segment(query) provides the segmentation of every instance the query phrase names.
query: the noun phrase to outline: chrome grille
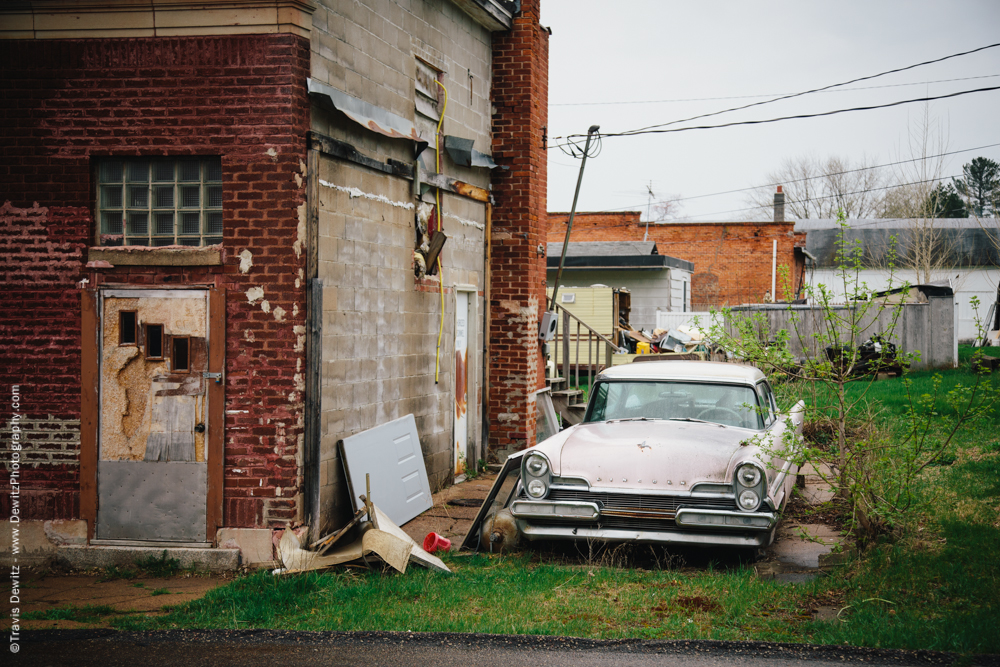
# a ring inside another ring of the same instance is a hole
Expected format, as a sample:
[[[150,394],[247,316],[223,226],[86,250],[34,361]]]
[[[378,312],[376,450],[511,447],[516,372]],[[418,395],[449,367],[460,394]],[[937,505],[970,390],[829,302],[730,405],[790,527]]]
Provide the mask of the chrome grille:
[[[596,503],[601,510],[600,520],[591,524],[611,528],[634,529],[655,529],[664,530],[675,529],[674,515],[679,508],[686,507],[734,511],[738,511],[735,501],[730,499],[696,498],[684,496],[668,496],[641,494],[598,492],[580,489],[565,489],[551,488],[546,500],[559,501],[579,501]],[[578,521],[568,521],[552,519],[532,519],[530,523],[541,524],[589,525]]]

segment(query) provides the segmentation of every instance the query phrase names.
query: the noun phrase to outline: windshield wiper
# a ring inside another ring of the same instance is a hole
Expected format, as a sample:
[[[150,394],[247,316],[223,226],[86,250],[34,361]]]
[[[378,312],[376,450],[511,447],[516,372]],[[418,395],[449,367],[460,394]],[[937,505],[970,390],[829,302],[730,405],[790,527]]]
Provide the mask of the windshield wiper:
[[[633,417],[631,418],[620,418],[610,419],[605,422],[608,423],[619,422],[638,421],[659,421],[663,420],[659,418],[641,417]]]
[[[717,422],[713,422],[694,418],[682,417],[675,417],[668,420],[671,421],[680,421],[700,423],[709,424],[715,425],[726,429],[726,425]]]

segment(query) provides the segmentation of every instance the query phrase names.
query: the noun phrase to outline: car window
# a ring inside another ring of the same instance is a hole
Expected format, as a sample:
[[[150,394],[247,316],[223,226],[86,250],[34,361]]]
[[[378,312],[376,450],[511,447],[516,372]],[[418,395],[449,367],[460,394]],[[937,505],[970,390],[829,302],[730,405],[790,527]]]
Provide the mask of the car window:
[[[592,422],[625,419],[695,419],[744,428],[760,429],[764,428],[763,416],[758,409],[758,396],[751,386],[711,383],[621,380],[599,382],[594,390],[586,421]]]
[[[760,404],[760,411],[765,426],[770,426],[773,422],[775,418],[775,400],[770,386],[765,382],[760,382],[757,386]]]

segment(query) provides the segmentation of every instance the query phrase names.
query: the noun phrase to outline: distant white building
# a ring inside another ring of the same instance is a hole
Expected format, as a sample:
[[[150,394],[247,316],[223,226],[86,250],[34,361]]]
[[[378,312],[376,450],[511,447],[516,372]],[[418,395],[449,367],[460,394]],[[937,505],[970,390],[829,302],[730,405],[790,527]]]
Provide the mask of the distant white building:
[[[935,260],[930,263],[938,266],[931,271],[930,282],[948,280],[955,293],[958,340],[964,342],[975,339],[978,332],[976,316],[971,304],[972,296],[978,297],[980,302],[978,317],[982,322],[997,297],[997,289],[1000,282],[1000,219],[936,219],[932,221],[899,219],[855,219],[846,221],[848,228],[842,237],[848,248],[860,248],[863,267],[858,278],[871,292],[889,288],[890,273],[886,259],[886,251],[895,244],[897,259],[893,277],[894,287],[905,281],[915,285],[926,281],[912,268],[914,248],[919,247],[929,251]],[[843,278],[838,273],[837,249],[840,244],[840,227],[836,219],[806,219],[795,222],[795,232],[806,232],[806,269],[803,282],[813,287],[823,284],[838,298],[855,289],[851,284],[845,289]],[[920,226],[933,221],[933,232],[920,232]]]
[[[691,310],[691,276],[694,270],[693,262],[658,254],[656,242],[619,241],[615,242],[570,242],[567,250],[560,290],[564,287],[588,287],[597,285],[627,289],[631,295],[631,310],[629,323],[636,329],[653,330],[657,324],[657,311],[682,312]],[[553,287],[563,248],[563,243],[547,243],[547,286]]]

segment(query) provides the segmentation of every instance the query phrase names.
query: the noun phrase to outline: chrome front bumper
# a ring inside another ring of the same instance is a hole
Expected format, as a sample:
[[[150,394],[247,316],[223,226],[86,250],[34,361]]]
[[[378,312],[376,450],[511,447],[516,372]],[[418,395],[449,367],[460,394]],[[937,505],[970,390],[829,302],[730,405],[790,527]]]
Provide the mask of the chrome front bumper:
[[[595,539],[612,542],[662,543],[751,547],[765,546],[770,543],[773,529],[779,519],[774,512],[745,512],[691,508],[679,508],[675,513],[650,513],[650,530],[638,530],[587,525],[601,520],[601,511],[596,503],[564,501],[538,501],[518,499],[510,506],[519,530],[527,540],[550,539]],[[672,519],[676,525],[662,530],[655,530],[656,520]],[[546,520],[577,521],[582,525],[546,525]]]

